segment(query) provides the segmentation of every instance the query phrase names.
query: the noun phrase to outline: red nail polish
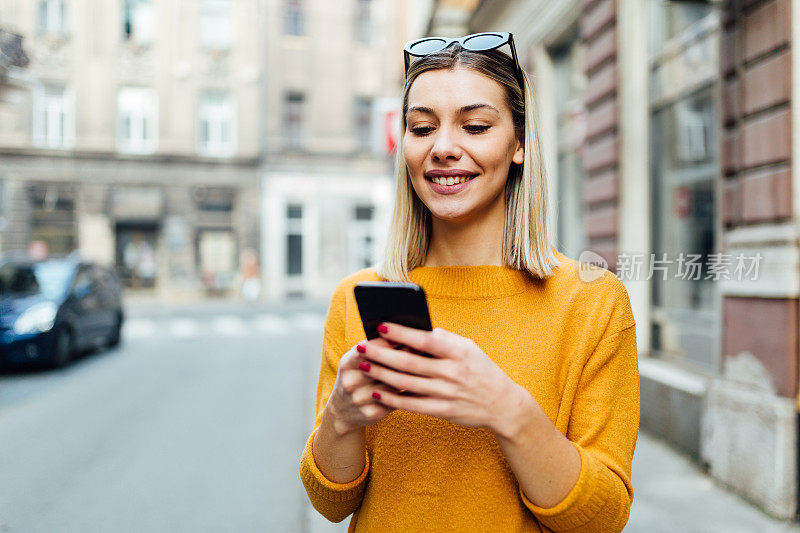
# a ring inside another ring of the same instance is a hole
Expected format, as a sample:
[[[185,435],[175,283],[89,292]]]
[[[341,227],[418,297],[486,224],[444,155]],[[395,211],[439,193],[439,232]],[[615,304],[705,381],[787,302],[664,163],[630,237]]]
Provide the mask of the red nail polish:
[[[365,353],[366,351],[366,346],[362,344],[359,343],[357,346],[357,351],[361,353]]]
[[[380,400],[381,398],[381,397],[380,393],[376,392],[373,392],[372,395],[373,398]]]
[[[388,326],[387,326],[384,324],[379,324],[377,327],[378,332],[383,333],[387,333],[388,331]]]
[[[363,361],[359,363],[359,368],[364,371],[368,371],[367,372],[370,370],[371,366],[369,363]]]

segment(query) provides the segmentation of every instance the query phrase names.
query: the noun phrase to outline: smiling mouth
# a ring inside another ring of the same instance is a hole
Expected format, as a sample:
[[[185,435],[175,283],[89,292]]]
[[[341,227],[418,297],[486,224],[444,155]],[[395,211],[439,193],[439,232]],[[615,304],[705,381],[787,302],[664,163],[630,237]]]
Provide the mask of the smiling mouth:
[[[474,179],[477,175],[478,174],[469,176],[443,177],[425,177],[426,180],[441,185],[454,185],[462,183]]]

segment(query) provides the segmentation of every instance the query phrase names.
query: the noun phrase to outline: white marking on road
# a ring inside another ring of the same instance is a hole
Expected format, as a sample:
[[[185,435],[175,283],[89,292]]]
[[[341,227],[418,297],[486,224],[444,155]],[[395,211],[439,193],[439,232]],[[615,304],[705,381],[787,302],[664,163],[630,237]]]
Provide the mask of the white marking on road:
[[[261,314],[263,315],[258,315],[252,320],[254,328],[260,331],[270,333],[284,333],[288,331],[290,327],[290,325],[286,318],[273,314]]]
[[[156,327],[153,320],[144,318],[135,318],[133,319],[128,319],[123,322],[122,336],[125,338],[144,338],[153,336],[156,332]]]
[[[245,324],[240,317],[233,315],[222,315],[214,318],[213,323],[213,327],[216,332],[228,336],[239,335],[243,334],[246,330]]]
[[[151,338],[160,336],[181,339],[189,339],[207,335],[240,336],[252,331],[278,335],[291,333],[298,330],[321,333],[324,328],[324,315],[312,312],[300,312],[287,316],[271,313],[259,314],[244,318],[231,314],[227,314],[209,317],[177,317],[161,319],[149,318],[130,318],[123,323],[123,336],[128,339]]]
[[[183,338],[190,338],[196,336],[200,329],[196,320],[185,318],[177,318],[172,320],[171,320],[168,327],[171,334],[176,337]]]
[[[296,325],[298,328],[306,330],[322,332],[324,325],[324,317],[317,313],[306,312],[295,314],[292,319],[292,323]]]

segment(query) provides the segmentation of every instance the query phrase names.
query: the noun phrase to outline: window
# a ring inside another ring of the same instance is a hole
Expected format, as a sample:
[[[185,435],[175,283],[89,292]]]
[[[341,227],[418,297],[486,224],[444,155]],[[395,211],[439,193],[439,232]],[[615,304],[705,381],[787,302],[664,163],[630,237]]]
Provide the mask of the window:
[[[197,149],[199,154],[218,157],[226,157],[234,155],[236,150],[236,118],[235,107],[231,95],[225,92],[207,91],[200,95],[198,106],[198,120]]]
[[[67,26],[66,7],[64,0],[39,0],[38,5],[38,32],[41,34],[59,34],[63,36],[68,34]]]
[[[360,96],[356,97],[354,114],[355,130],[359,150],[364,151],[369,151],[371,147],[373,133],[372,128],[372,98]]]
[[[8,226],[8,219],[10,215],[9,208],[9,190],[10,188],[8,179],[0,179],[0,231],[6,230]]]
[[[371,0],[357,0],[355,18],[354,24],[355,28],[355,37],[356,41],[365,44],[371,44],[372,25],[370,12]]]
[[[203,229],[198,231],[197,244],[198,269],[203,281],[208,288],[214,290],[226,290],[230,288],[234,281],[237,272],[236,255],[236,236],[231,230],[223,229],[217,230]]]
[[[553,91],[556,115],[557,173],[556,215],[558,238],[558,244],[568,257],[578,258],[587,246],[583,215],[583,189],[585,178],[578,152],[585,133],[585,110],[582,98],[584,83],[582,47],[577,26],[573,26],[565,35],[565,40],[549,50],[553,65]]]
[[[60,85],[46,85],[37,86],[34,90],[33,142],[36,147],[43,148],[70,149],[74,143],[74,112],[72,92]]]
[[[231,212],[234,207],[235,189],[227,187],[196,186],[192,193],[196,203],[197,208],[201,211],[226,212]]]
[[[154,20],[152,4],[149,0],[122,0],[123,4],[123,36],[125,40],[141,45],[149,45],[152,41],[154,30]]]
[[[305,135],[304,114],[304,102],[305,98],[302,93],[294,92],[288,92],[285,99],[284,118],[284,136],[287,149],[298,149],[302,147],[303,141]]]
[[[717,142],[716,86],[718,73],[717,34],[713,29],[719,25],[719,14],[709,5],[660,4],[653,1],[650,5],[650,150],[652,245],[652,348],[655,355],[712,372],[718,367],[716,343],[720,326],[720,314],[717,308],[716,287],[709,266],[718,245],[714,230],[716,206],[714,188],[719,165]]]
[[[230,48],[232,35],[231,24],[231,0],[201,0],[200,5],[199,32],[200,44],[202,48],[212,50],[226,50]]]
[[[373,265],[373,255],[374,249],[372,224],[374,211],[374,206],[370,205],[356,205],[353,210],[351,219],[348,224],[348,268],[351,272],[360,270]]]
[[[75,248],[77,231],[76,224],[76,197],[74,185],[65,183],[35,182],[28,185],[26,194],[30,216],[30,232],[29,241],[42,241],[46,243],[50,254],[66,254],[72,252]]]
[[[305,35],[305,21],[304,12],[301,0],[285,0],[284,7],[284,34],[291,35]]]
[[[286,214],[286,233],[287,237],[286,246],[286,274],[293,276],[302,274],[302,262],[303,258],[302,253],[302,205],[298,204],[288,204]]]
[[[157,95],[155,89],[131,87],[125,87],[120,90],[118,97],[117,147],[120,152],[146,154],[155,152],[158,139],[158,114]]]

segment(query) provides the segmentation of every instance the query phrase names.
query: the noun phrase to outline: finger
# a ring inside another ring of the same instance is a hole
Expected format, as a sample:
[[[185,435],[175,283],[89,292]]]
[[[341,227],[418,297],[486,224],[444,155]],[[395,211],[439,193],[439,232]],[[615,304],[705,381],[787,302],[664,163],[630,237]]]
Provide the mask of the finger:
[[[391,388],[396,392],[400,390],[390,385],[381,382],[371,375],[379,368],[386,368],[378,363],[363,358],[355,370],[347,370],[347,373],[358,374],[359,377],[357,381],[351,381],[358,386],[371,386],[377,384]]]
[[[366,387],[373,386],[378,382],[358,368],[353,369],[345,369],[340,372],[341,388],[352,400],[354,396],[357,396],[359,391]]]
[[[396,344],[386,339],[378,337],[377,338],[370,340],[363,339],[351,347],[342,357],[340,363],[343,369],[358,369],[358,365],[362,361],[361,354],[358,350],[359,345],[367,346],[369,344],[380,346],[386,348],[390,348]]]
[[[443,377],[442,365],[443,361],[428,357],[424,357],[417,353],[410,353],[407,348],[403,350],[391,349],[383,348],[376,344],[369,344],[364,347],[364,351],[360,354],[363,358],[369,361],[400,372],[427,377]]]
[[[366,417],[368,424],[366,425],[371,425],[395,410],[394,408],[385,406],[381,403],[371,399],[370,403],[361,408],[361,413]]]
[[[417,376],[403,372],[398,372],[389,368],[379,365],[371,365],[369,370],[362,370],[373,378],[385,384],[401,391],[404,390],[418,394],[428,396],[443,396],[451,394],[451,391],[445,390],[451,385],[441,380],[427,377]]]
[[[368,341],[368,343],[382,347],[394,349],[396,350],[407,349],[405,345],[391,341],[382,337],[378,337]]]
[[[426,414],[437,417],[443,418],[447,415],[450,408],[450,401],[420,396],[416,396],[402,395],[391,392],[380,392],[380,399],[373,400],[387,407],[406,410],[422,414]]]
[[[432,331],[427,331],[415,328],[408,327],[400,324],[388,322],[381,323],[387,327],[387,332],[380,332],[381,337],[389,341],[403,344],[424,354],[428,354],[437,357],[445,358],[454,355],[454,347],[453,336],[456,335],[441,328],[436,328]]]
[[[391,394],[398,394],[401,392],[396,389],[376,381],[373,382],[373,383],[359,389],[353,396],[353,402],[357,405],[365,405],[374,403],[376,398],[372,394],[376,392],[381,395],[388,393]]]

